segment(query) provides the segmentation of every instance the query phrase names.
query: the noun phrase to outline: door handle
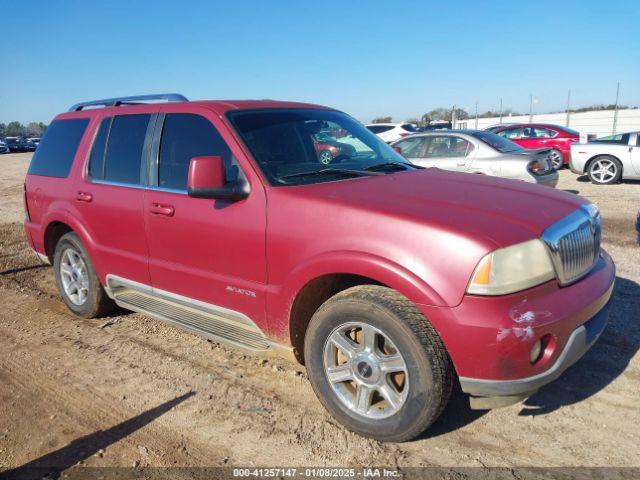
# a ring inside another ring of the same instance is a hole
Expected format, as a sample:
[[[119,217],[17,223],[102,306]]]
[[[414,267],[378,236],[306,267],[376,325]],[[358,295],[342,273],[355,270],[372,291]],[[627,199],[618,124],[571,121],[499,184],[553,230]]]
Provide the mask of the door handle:
[[[76,196],[76,200],[78,201],[87,202],[91,202],[93,197],[91,193],[79,191]]]
[[[170,205],[155,203],[153,203],[150,208],[150,212],[155,215],[173,216],[175,211],[174,207]]]

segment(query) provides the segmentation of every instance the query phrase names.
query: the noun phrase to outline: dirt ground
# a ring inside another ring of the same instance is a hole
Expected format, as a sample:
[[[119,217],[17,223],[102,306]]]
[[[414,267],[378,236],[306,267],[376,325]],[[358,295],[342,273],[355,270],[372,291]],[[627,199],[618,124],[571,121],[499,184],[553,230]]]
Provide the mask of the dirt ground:
[[[635,216],[640,206],[640,182],[596,187],[564,169],[558,187],[588,197],[600,207],[604,220],[604,246],[612,255],[619,270],[610,324],[592,350],[563,376],[522,404],[488,412],[470,411],[463,396],[456,394],[440,420],[419,440],[403,444],[384,444],[347,432],[330,417],[315,398],[302,367],[281,359],[263,358],[211,342],[135,313],[120,311],[106,319],[86,320],[72,316],[56,294],[51,267],[41,266],[26,245],[22,229],[22,184],[30,154],[0,155],[0,469],[25,465],[158,466],[473,466],[640,466],[640,325],[640,248],[635,228]]]

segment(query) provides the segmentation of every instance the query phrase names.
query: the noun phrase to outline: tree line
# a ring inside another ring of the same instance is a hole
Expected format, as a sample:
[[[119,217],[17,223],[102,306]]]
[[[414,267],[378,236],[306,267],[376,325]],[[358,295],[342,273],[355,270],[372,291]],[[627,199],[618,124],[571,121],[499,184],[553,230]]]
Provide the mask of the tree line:
[[[29,122],[26,126],[16,120],[7,124],[3,123],[0,123],[0,137],[40,137],[45,131],[48,126],[41,122]]]
[[[435,121],[445,121],[452,122],[452,117],[453,109],[449,108],[440,107],[432,110],[424,114],[419,118],[410,118],[405,121],[421,126],[426,126]],[[504,117],[524,115],[511,109],[505,109],[501,112],[499,111],[489,110],[478,114],[478,118],[490,118],[502,116]],[[570,113],[577,113],[595,110],[613,110],[616,105],[597,105],[570,109]],[[471,118],[475,118],[475,115],[471,115],[465,110],[461,108],[455,108],[455,120],[465,120]],[[390,123],[393,121],[391,116],[381,116],[373,119],[372,123]],[[636,107],[630,107],[623,105],[618,105],[617,109],[638,108]],[[558,112],[549,112],[553,114]]]

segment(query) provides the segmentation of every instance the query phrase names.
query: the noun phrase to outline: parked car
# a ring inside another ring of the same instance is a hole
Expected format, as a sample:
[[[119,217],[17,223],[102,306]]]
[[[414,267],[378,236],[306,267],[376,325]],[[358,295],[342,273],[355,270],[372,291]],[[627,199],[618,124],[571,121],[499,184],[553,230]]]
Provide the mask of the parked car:
[[[313,136],[314,147],[321,163],[325,164],[329,164],[333,162],[347,159],[356,154],[356,149],[351,145],[346,143],[340,142],[328,132],[319,132]]]
[[[600,245],[601,220],[596,206],[574,194],[498,178],[414,167],[361,124],[342,112],[316,105],[270,101],[189,101],[176,94],[85,101],[53,119],[30,163],[25,182],[25,226],[28,242],[43,260],[50,262],[61,298],[73,314],[89,319],[106,314],[116,304],[214,339],[250,349],[293,355],[305,364],[311,384],[323,405],[348,429],[385,441],[403,441],[417,436],[436,420],[447,404],[454,382],[470,395],[471,407],[485,409],[517,402],[558,377],[593,345],[607,321],[616,267]],[[358,138],[355,156],[325,166],[317,157],[312,137],[322,127]]]
[[[417,132],[415,125],[408,123],[378,123],[366,125],[367,128],[387,143],[389,143]]]
[[[9,147],[7,145],[4,141],[0,140],[0,154],[3,154],[10,153]]]
[[[498,130],[502,129],[505,127],[512,125],[511,123],[500,123],[502,124],[497,124],[486,127],[484,130],[487,131],[494,133]]]
[[[640,179],[640,132],[628,132],[604,137],[584,143],[574,143],[571,147],[571,158],[570,167],[572,172],[579,174],[587,174],[593,184],[612,184],[624,179]]]
[[[477,130],[457,130],[416,134],[393,143],[391,145],[412,163],[424,167],[436,167],[447,170],[501,177],[555,187],[558,181],[558,174],[553,167],[549,158],[550,149],[527,150],[512,142],[490,132]]]
[[[39,137],[28,137],[30,138],[26,138],[26,142],[32,145],[34,145],[35,149],[39,145],[40,139]]]
[[[11,153],[15,153],[30,152],[35,151],[35,146],[26,142],[23,138],[17,137],[6,137],[5,141]]]
[[[556,125],[550,124],[514,124],[495,129],[494,133],[504,137],[526,148],[552,148],[550,157],[556,169],[560,169],[569,164],[571,144],[579,141],[580,133],[574,130]]]

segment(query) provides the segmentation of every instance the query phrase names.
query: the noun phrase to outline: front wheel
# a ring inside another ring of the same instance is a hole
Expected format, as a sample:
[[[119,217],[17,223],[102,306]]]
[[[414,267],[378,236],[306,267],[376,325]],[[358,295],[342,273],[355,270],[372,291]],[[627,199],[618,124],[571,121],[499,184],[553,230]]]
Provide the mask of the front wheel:
[[[305,361],[310,381],[318,397],[328,411],[343,425],[354,432],[383,441],[405,441],[415,437],[425,430],[437,419],[449,400],[453,379],[453,369],[440,337],[415,305],[397,292],[382,286],[358,286],[343,291],[325,302],[313,316],[305,338]]]
[[[610,156],[602,156],[593,160],[589,166],[588,171],[588,176],[592,183],[597,184],[612,184],[618,182],[622,174],[622,166],[618,159]]]

